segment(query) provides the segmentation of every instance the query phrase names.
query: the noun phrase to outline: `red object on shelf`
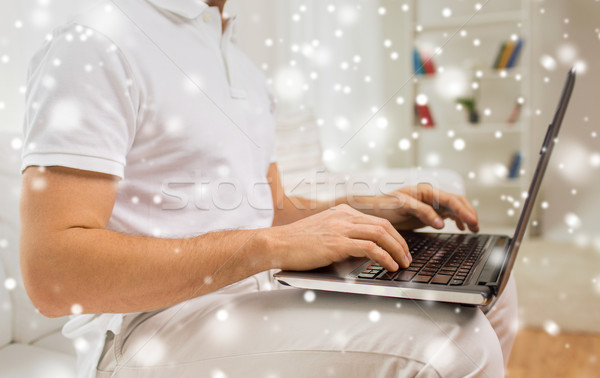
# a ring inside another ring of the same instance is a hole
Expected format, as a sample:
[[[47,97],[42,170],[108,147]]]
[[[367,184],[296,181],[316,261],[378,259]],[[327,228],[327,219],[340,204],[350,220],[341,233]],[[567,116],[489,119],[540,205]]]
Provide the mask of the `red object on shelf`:
[[[435,66],[433,62],[433,58],[430,56],[424,55],[423,57],[422,55],[423,66],[425,73],[425,74],[432,75],[430,74],[435,74],[436,72]]]
[[[510,114],[508,120],[507,118],[507,123],[512,124],[516,123],[519,119],[522,105],[517,102],[514,107]]]
[[[418,118],[418,123],[422,126],[428,128],[433,128],[435,125],[434,121],[431,114],[429,107],[426,105],[421,105],[415,104],[416,110],[416,114]]]

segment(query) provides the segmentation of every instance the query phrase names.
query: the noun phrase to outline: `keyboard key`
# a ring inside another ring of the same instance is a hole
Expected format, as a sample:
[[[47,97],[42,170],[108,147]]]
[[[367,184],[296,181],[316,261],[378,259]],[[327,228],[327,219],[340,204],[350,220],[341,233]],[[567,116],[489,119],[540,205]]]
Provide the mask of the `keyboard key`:
[[[423,271],[423,270],[417,273],[420,275],[427,276],[431,277],[435,275],[435,272],[429,271]]]
[[[483,252],[483,248],[487,242],[485,238],[468,235],[458,235],[446,234],[401,232],[410,248],[410,252],[414,256],[411,266],[397,273],[388,272],[375,262],[371,261],[367,269],[360,274],[361,278],[404,281],[409,281],[423,283],[429,282],[442,285],[462,285]]]
[[[405,270],[401,271],[400,271],[398,275],[395,277],[395,281],[409,281],[415,276],[416,272],[409,271]]]
[[[363,272],[358,275],[358,278],[371,279],[372,279],[378,274],[374,273],[369,273]]]
[[[433,284],[440,284],[447,285],[450,281],[452,277],[451,275],[436,275],[431,282]]]
[[[431,280],[431,276],[423,275],[418,275],[410,282],[422,283],[426,283],[430,281]]]
[[[378,278],[378,279],[383,280],[391,281],[393,278],[397,273],[398,272],[387,272],[387,270],[384,274],[379,277]]]

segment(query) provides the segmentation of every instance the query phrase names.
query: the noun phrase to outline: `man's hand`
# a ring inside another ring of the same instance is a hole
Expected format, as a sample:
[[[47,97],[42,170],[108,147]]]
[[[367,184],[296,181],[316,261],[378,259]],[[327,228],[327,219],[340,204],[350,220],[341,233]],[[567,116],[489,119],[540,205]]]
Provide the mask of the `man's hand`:
[[[388,220],[362,213],[346,205],[340,205],[287,225],[264,230],[270,240],[269,245],[273,246],[273,266],[289,270],[306,270],[325,266],[352,256],[357,257],[368,257],[390,271],[395,271],[400,267],[408,267],[412,260],[407,244]]]
[[[403,188],[382,196],[372,197],[357,197],[352,204],[366,213],[389,220],[397,229],[414,229],[429,226],[439,229],[444,227],[443,219],[448,218],[454,220],[460,230],[465,230],[466,226],[473,232],[479,232],[478,219],[476,211],[464,196],[448,193],[438,189],[428,184],[418,184],[420,185]]]
[[[403,188],[381,196],[348,196],[335,200],[335,205],[346,204],[366,214],[387,219],[395,228],[405,230],[416,229],[429,226],[439,229],[444,227],[443,219],[449,218],[455,221],[459,229],[463,230],[467,227],[474,232],[479,231],[477,214],[475,210],[464,196],[448,193],[438,189],[429,184],[419,184],[419,185]],[[284,225],[327,210],[332,206],[332,202],[321,202],[299,197],[289,197],[285,195],[277,165],[273,162],[269,169],[268,176],[273,196],[274,216],[273,225]]]

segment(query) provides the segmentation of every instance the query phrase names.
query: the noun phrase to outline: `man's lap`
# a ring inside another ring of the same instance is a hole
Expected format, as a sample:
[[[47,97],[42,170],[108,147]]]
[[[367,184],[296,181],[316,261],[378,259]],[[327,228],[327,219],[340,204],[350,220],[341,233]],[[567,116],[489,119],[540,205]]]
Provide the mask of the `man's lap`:
[[[491,323],[479,309],[446,304],[336,293],[314,292],[314,299],[303,290],[286,289],[242,294],[216,294],[204,296],[161,311],[126,316],[122,333],[116,336],[111,349],[99,364],[100,370],[116,370],[115,377],[144,376],[207,376],[220,371],[229,377],[242,376],[345,376],[381,376],[416,376],[462,376],[479,372],[492,376],[503,376],[503,365],[501,345]],[[496,323],[503,323],[502,316],[515,313],[501,308],[493,311]],[[499,307],[515,307],[511,300],[499,301]],[[505,332],[511,327],[501,324],[495,326]],[[511,343],[515,335],[503,337]]]

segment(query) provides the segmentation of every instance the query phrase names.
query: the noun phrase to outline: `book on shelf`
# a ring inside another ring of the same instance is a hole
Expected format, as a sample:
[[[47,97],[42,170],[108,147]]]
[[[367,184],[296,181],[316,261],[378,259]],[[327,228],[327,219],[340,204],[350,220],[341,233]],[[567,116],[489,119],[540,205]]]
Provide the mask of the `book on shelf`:
[[[522,157],[521,153],[518,151],[512,155],[508,171],[508,178],[511,179],[515,179],[519,177],[520,169],[521,167]]]
[[[494,61],[493,68],[496,69],[499,67],[499,64],[502,57],[504,51],[506,47],[506,42],[503,42],[501,45],[497,55]]]
[[[515,66],[519,58],[522,48],[523,42],[524,41],[520,38],[515,41],[507,41],[502,43],[494,61],[493,68],[496,69],[507,69],[511,68]]]
[[[506,68],[511,68],[515,66],[520,54],[522,48],[523,40],[519,38],[516,42],[514,48],[508,61],[507,64]]]
[[[427,104],[421,105],[415,103],[415,116],[417,120],[419,125],[426,128],[433,128],[435,125],[431,112]]]
[[[496,68],[501,69],[507,68],[507,65],[514,50],[515,44],[513,41],[508,41],[506,43],[500,59]]]
[[[433,61],[432,56],[426,54],[422,54],[416,47],[413,51],[413,61],[414,71],[415,75],[428,75],[435,74],[436,70]]]

